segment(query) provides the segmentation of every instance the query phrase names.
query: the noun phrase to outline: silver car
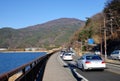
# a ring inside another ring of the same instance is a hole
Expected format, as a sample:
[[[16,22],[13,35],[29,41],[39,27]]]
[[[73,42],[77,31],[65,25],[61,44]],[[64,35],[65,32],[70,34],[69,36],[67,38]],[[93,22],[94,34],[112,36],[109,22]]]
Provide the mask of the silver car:
[[[64,53],[63,57],[62,55],[63,60],[73,60],[72,54],[70,53]]]
[[[77,60],[77,65],[79,69],[80,67],[83,71],[88,70],[95,69],[99,69],[104,70],[106,68],[106,64],[105,63],[103,59],[102,61],[102,59],[99,55],[93,54],[84,54],[83,56],[78,59]]]
[[[120,50],[114,50],[110,55],[112,59],[115,59],[120,60]]]

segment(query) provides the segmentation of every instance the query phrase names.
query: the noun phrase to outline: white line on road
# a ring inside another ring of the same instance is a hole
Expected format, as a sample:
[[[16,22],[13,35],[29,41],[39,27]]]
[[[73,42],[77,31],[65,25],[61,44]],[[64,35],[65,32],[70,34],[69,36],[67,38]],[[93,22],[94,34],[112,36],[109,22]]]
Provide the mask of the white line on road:
[[[79,78],[83,78],[82,79],[81,81],[90,81],[88,80],[77,72],[76,69],[73,69],[75,73],[76,73]]]
[[[74,73],[76,73],[79,78],[83,78],[82,79],[81,81],[90,81],[88,80],[77,72],[76,69],[73,69]],[[59,53],[57,58],[61,65],[63,65],[67,66],[67,63],[66,63],[60,58]],[[62,62],[62,63],[61,64],[61,62]]]

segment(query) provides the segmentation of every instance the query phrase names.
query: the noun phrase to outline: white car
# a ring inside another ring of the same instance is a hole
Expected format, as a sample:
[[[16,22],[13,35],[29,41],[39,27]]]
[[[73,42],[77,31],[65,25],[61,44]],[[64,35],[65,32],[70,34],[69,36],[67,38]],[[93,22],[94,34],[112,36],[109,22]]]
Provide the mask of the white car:
[[[88,70],[95,69],[99,69],[104,70],[106,68],[106,64],[105,63],[103,59],[102,61],[102,59],[99,55],[93,54],[84,54],[81,58],[77,59],[77,64],[78,68],[82,69],[83,71]]]
[[[95,54],[100,55],[101,54],[100,51],[96,50],[95,53]]]
[[[120,60],[120,50],[114,50],[110,55],[112,59],[115,59]]]
[[[66,53],[62,56],[63,60],[73,60],[72,54],[70,53]]]
[[[74,55],[76,54],[72,51],[69,51],[69,54],[70,52],[73,56]]]
[[[65,51],[61,51],[60,53],[60,57],[62,57],[64,55]]]

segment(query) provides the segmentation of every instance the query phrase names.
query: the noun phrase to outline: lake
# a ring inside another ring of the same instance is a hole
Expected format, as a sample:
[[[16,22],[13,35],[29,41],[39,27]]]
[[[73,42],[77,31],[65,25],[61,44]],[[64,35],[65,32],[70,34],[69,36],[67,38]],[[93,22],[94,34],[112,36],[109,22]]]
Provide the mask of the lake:
[[[0,74],[2,74],[9,71],[14,69],[20,66],[33,60],[46,54],[46,52],[1,52],[0,55]]]

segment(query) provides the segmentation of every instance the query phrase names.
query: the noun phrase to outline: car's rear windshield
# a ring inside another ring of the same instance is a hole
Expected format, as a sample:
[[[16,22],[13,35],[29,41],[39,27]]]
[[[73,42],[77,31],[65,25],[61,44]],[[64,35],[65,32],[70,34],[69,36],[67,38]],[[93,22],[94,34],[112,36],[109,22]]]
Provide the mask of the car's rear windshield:
[[[102,60],[100,56],[86,56],[86,59],[89,60]]]
[[[65,56],[71,56],[71,54],[67,53],[66,52]]]

